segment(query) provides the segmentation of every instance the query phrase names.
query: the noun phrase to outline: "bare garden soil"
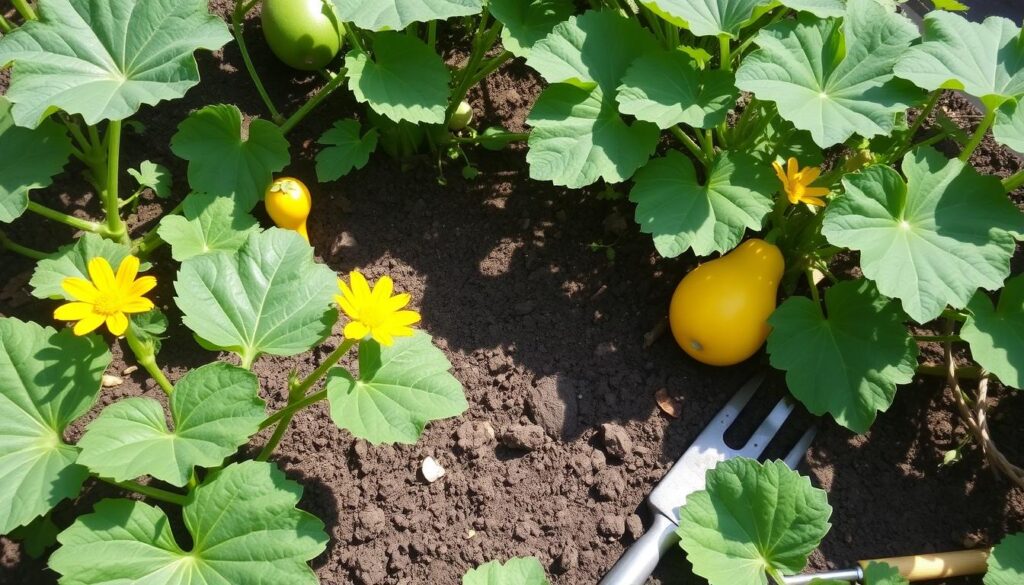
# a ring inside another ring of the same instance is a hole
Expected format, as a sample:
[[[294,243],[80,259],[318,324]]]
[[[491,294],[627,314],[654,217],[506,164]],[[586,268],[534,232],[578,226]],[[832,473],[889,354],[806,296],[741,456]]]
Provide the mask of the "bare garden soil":
[[[374,278],[390,273],[398,290],[412,293],[423,322],[465,386],[471,408],[463,417],[432,423],[417,446],[375,447],[335,429],[322,403],[299,415],[277,452],[276,461],[306,488],[301,506],[324,519],[332,542],[313,565],[323,584],[455,584],[466,570],[488,560],[535,554],[558,585],[594,585],[650,521],[643,498],[734,391],[767,361],[763,356],[729,369],[705,367],[685,357],[668,334],[644,342],[662,323],[673,288],[697,260],[691,256],[666,261],[655,254],[649,237],[637,232],[630,202],[597,197],[601,189],[569,191],[529,180],[522,144],[500,153],[469,151],[482,175],[466,182],[454,163],[446,168],[441,186],[433,158],[399,163],[378,152],[367,167],[333,184],[317,185],[313,164],[316,137],[336,119],[362,115],[362,108],[340,91],[290,135],[293,163],[286,171],[314,187],[314,212],[309,229],[318,257],[341,274],[356,268]],[[920,379],[899,391],[895,403],[864,436],[855,436],[827,420],[800,470],[830,494],[833,528],[811,563],[816,569],[836,568],[860,559],[989,545],[1024,527],[1024,493],[991,474],[977,450],[967,449],[962,463],[941,468],[942,456],[964,436],[949,393],[936,379]],[[248,117],[265,114],[233,43],[221,53],[198,55],[204,82],[181,100],[146,109],[137,117],[145,132],[126,135],[126,165],[149,158],[174,170],[176,200],[186,193],[185,165],[170,153],[168,141],[189,111],[213,103],[236,103]],[[481,126],[500,124],[519,132],[542,82],[516,61],[493,76],[470,96]],[[172,334],[159,359],[172,380],[217,357],[199,347],[180,323],[173,299],[173,264],[164,249],[158,253],[158,303],[171,315]],[[50,323],[54,303],[29,297],[26,285],[33,264],[11,254],[0,256],[0,314]],[[282,67],[264,47],[256,18],[246,30],[254,58],[280,108],[292,111],[320,82]],[[271,406],[280,407],[289,370],[308,373],[339,343],[338,331],[323,348],[294,359],[264,357],[254,366]],[[1024,461],[1024,393],[999,392],[992,413],[997,440],[1013,461]],[[15,542],[0,538],[0,584],[49,585],[57,581],[42,561],[29,559]],[[23,220],[9,227],[12,240],[48,250],[72,240],[72,232],[52,224]],[[76,176],[82,169],[70,166],[68,177],[38,196],[89,215],[97,205]],[[1021,163],[989,142],[973,158],[981,172],[1008,175]],[[93,486],[76,502],[62,503],[54,517],[60,525],[89,510],[98,498],[124,495],[109,487]],[[103,405],[125,395],[163,396],[141,372],[134,372],[120,386],[102,390]],[[698,583],[678,550],[658,570],[653,583]],[[129,220],[136,229],[148,229],[168,202],[147,200]],[[448,472],[439,482],[427,483],[417,470],[427,455],[436,458]],[[679,402],[679,419],[662,413],[653,396],[662,388]],[[963,101],[947,100],[943,107],[967,120],[975,113]],[[130,363],[117,343],[110,373],[119,375]],[[614,259],[590,246],[613,245]],[[218,0],[211,3],[222,16],[229,2]]]

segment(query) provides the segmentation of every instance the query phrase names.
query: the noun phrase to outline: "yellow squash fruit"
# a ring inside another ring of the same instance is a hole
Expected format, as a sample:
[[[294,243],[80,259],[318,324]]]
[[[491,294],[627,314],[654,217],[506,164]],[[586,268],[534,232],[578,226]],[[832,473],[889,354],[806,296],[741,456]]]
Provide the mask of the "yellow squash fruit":
[[[267,188],[264,201],[267,212],[278,227],[294,230],[309,242],[306,222],[311,210],[311,198],[309,190],[300,180],[290,177],[283,177],[277,179]]]
[[[764,344],[770,329],[766,321],[776,307],[777,289],[784,270],[783,256],[777,247],[760,239],[749,239],[725,256],[702,264],[692,271],[681,281],[673,295],[669,311],[670,326],[677,343],[694,359],[710,365],[723,366],[736,364],[752,356]]]

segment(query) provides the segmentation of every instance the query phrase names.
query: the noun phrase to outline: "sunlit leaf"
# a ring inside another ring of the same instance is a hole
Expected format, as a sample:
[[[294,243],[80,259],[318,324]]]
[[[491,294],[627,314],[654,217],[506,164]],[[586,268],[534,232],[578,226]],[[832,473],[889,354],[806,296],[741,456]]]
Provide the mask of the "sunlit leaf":
[[[984,585],[1017,585],[1024,581],[1024,533],[1017,533],[1006,537],[993,549],[988,561],[988,570],[984,578]]]
[[[697,128],[712,128],[725,121],[729,110],[734,106],[739,95],[732,72],[717,70],[701,70],[689,55],[679,51],[649,53],[636,60],[623,79],[623,83],[618,89],[617,99],[620,111],[644,121],[655,123],[663,130],[678,124],[684,124]]]
[[[389,30],[401,30],[415,22],[426,22],[476,14],[480,12],[484,4],[483,0],[332,0],[340,17],[345,21],[351,22],[360,28],[376,31]]]
[[[462,579],[462,585],[549,585],[542,564],[535,557],[512,558],[503,564],[499,561],[491,561],[467,572]]]
[[[737,37],[743,25],[753,17],[756,9],[771,4],[771,0],[648,0],[645,4],[655,6],[662,12],[686,23],[695,36],[710,36],[727,35],[733,38]]]
[[[1024,390],[1024,274],[1008,279],[999,296],[998,304],[994,307],[987,294],[978,291],[967,306],[969,316],[961,331],[961,337],[970,344],[972,356],[982,367],[996,375],[1005,385]]]
[[[372,57],[358,50],[350,52],[345,60],[349,78],[348,86],[359,102],[368,104],[374,111],[397,122],[404,121],[415,123],[440,124],[444,122],[449,96],[449,72],[439,55],[419,39],[396,32],[386,32],[375,35]]]
[[[349,119],[338,121],[319,138],[318,143],[326,146],[316,156],[316,169],[318,180],[322,182],[335,181],[353,170],[362,168],[369,162],[369,157],[377,147],[378,133],[377,128],[372,128],[363,135],[359,121]]]
[[[258,222],[249,214],[239,209],[238,201],[230,197],[219,197],[207,194],[198,193],[190,195],[184,200],[183,215],[167,215],[161,220],[158,230],[159,236],[171,246],[172,257],[180,262],[193,257],[215,252],[235,252],[245,243],[252,232],[258,229]]]
[[[128,169],[127,171],[136,181],[140,187],[145,187],[151,189],[158,198],[165,199],[169,197],[171,193],[172,184],[172,177],[169,170],[162,165],[146,160],[141,163],[139,169]]]
[[[504,25],[502,32],[502,46],[517,57],[527,57],[533,45],[548,35],[556,25],[567,20],[575,12],[572,0],[491,0],[489,6],[492,16]]]
[[[38,262],[29,284],[33,288],[32,294],[39,298],[75,300],[64,291],[61,285],[66,277],[90,279],[87,266],[90,259],[98,257],[104,257],[114,269],[118,267],[123,259],[131,253],[128,246],[108,240],[96,234],[86,233],[71,244],[62,247],[51,257]]]

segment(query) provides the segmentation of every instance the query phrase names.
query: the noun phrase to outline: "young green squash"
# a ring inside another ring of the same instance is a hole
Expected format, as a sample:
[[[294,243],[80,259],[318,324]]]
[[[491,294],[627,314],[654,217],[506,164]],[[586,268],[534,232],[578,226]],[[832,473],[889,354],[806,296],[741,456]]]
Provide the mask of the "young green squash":
[[[282,62],[296,69],[310,71],[321,69],[333,60],[341,49],[341,35],[336,18],[331,9],[323,0],[264,0],[262,11],[262,27],[265,38],[272,51]]]

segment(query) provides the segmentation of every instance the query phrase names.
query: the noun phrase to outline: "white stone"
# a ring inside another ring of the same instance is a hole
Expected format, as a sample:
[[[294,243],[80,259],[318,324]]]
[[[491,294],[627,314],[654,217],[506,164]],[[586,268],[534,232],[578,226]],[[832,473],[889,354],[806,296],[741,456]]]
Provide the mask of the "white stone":
[[[429,483],[433,483],[445,475],[446,471],[434,458],[428,456],[423,461],[421,465],[421,471],[424,477]]]

